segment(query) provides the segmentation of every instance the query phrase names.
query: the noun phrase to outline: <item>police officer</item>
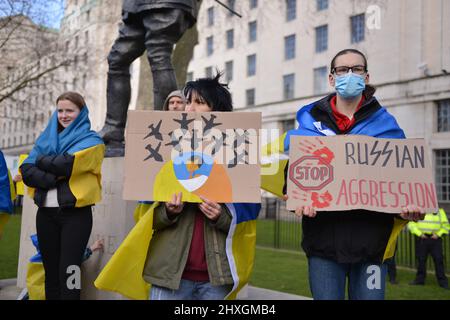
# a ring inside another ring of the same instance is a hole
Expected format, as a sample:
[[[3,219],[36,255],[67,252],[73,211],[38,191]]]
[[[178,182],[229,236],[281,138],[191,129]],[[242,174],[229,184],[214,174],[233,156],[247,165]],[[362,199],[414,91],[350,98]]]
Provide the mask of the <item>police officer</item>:
[[[408,227],[409,231],[416,236],[416,257],[418,260],[418,267],[416,277],[414,281],[409,284],[414,285],[424,285],[426,274],[426,263],[428,255],[430,253],[434,261],[437,280],[441,288],[448,289],[448,280],[445,274],[444,263],[442,239],[443,235],[448,234],[450,227],[445,211],[441,208],[437,214],[427,213],[424,220],[417,222],[409,222]]]

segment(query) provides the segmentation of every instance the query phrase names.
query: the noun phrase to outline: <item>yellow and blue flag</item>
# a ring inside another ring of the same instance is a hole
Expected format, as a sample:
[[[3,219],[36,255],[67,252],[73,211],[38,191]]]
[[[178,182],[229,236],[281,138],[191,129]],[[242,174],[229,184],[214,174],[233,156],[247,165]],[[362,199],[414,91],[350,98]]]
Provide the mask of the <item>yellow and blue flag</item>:
[[[147,300],[149,296],[150,285],[144,280],[142,276],[153,231],[153,212],[160,202],[140,202],[135,211],[134,216],[137,223],[125,239],[98,276],[94,283],[98,289],[116,292],[131,299],[142,300]],[[235,299],[238,292],[247,284],[253,268],[256,239],[256,219],[261,208],[260,204],[240,203],[226,204],[232,216],[232,221],[226,243],[226,251],[234,282],[232,291],[228,294],[227,299]]]
[[[15,197],[14,186],[12,182],[11,176],[7,167],[5,159],[2,152],[0,150],[0,213],[7,213],[11,214],[13,211],[13,205],[12,201]]]
[[[311,113],[311,111],[317,102],[315,102],[301,108],[297,113],[296,119],[299,125],[297,129],[291,130],[285,133],[279,138],[267,146],[263,149],[262,168],[262,175],[261,188],[274,194],[280,197],[285,193],[286,176],[284,171],[287,169],[289,157],[288,156],[291,136],[332,136],[337,134],[319,121],[315,120]],[[355,135],[364,135],[379,138],[404,139],[405,135],[395,119],[383,106],[380,109],[362,121],[358,122],[350,131],[348,134]],[[384,260],[393,256],[397,237],[407,222],[399,219],[394,219],[394,223],[390,238],[385,251]],[[266,170],[266,175],[263,171]]]

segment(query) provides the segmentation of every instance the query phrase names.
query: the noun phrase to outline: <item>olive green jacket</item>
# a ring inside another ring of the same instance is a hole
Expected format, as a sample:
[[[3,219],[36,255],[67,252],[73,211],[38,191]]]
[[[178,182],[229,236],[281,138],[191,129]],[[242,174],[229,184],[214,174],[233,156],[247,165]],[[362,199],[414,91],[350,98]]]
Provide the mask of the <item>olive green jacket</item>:
[[[163,203],[154,209],[153,225],[154,233],[150,243],[146,261],[143,273],[143,277],[148,283],[159,286],[175,290],[179,288],[181,277],[185,268],[188,257],[193,231],[196,211],[200,210],[198,204],[190,203],[185,203],[182,213],[172,220],[167,216],[165,205]],[[204,221],[204,240],[206,260],[208,268],[209,280],[212,285],[220,285],[233,284],[233,280],[225,248],[227,235],[229,230],[232,218],[230,213],[224,204],[222,206],[222,213],[217,221],[213,222],[205,217]]]

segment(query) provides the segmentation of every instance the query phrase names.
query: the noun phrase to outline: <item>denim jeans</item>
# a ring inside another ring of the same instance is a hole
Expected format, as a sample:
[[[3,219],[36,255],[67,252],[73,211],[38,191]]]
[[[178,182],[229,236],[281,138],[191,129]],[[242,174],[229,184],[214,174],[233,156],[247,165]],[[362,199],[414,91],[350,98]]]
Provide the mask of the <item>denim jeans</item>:
[[[377,265],[368,263],[358,263],[350,264],[338,263],[332,260],[313,256],[308,258],[310,288],[314,299],[319,300],[344,300],[346,283],[348,277],[348,298],[351,300],[383,300],[385,292],[385,279],[387,270],[384,264]]]
[[[227,294],[231,292],[233,285],[212,286],[210,282],[199,282],[181,279],[180,286],[178,290],[174,290],[166,288],[153,285],[150,290],[150,299],[153,300],[223,300]]]

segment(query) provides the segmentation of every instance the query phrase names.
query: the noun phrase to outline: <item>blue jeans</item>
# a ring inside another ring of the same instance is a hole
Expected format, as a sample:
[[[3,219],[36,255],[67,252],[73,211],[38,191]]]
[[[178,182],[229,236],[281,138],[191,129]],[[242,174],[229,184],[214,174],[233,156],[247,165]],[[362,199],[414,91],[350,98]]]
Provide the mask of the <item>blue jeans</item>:
[[[313,256],[308,258],[310,288],[314,299],[319,300],[344,300],[346,283],[348,277],[348,296],[350,300],[383,300],[385,292],[386,265],[382,264],[378,265],[367,263],[360,263],[350,264],[338,263],[332,260]]]
[[[150,299],[153,300],[223,300],[227,294],[231,292],[233,285],[212,286],[209,282],[199,282],[181,279],[180,286],[178,290],[174,290],[166,288],[153,285],[150,290]]]

